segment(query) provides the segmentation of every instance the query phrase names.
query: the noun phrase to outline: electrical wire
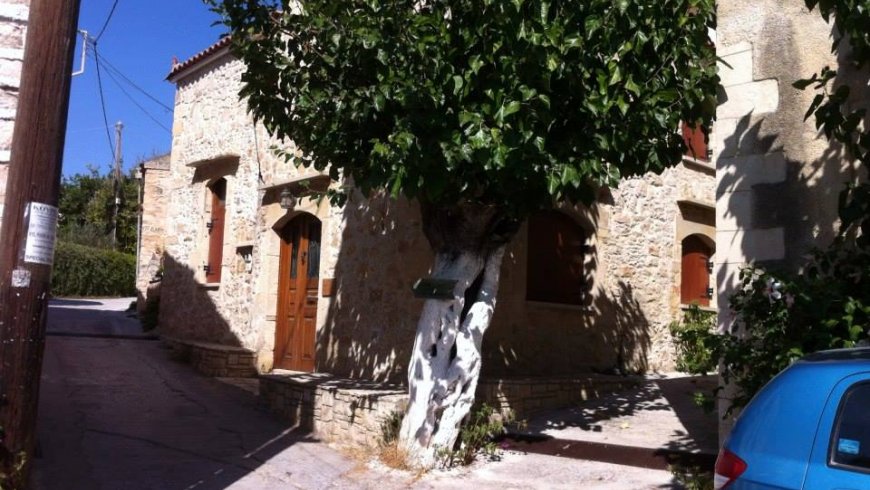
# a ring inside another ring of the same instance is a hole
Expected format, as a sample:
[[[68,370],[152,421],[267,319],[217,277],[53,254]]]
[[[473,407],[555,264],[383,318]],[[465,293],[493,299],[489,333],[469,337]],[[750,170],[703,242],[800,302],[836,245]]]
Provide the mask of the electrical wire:
[[[100,64],[96,62],[96,72],[99,91],[102,113],[104,121],[107,139],[112,157],[112,161],[115,161],[116,157],[113,143],[109,127],[104,94],[101,76]],[[98,57],[97,50],[97,45],[93,43],[93,49],[95,58]]]
[[[115,0],[102,27],[93,42],[96,44],[99,40],[107,28],[109,23],[112,18],[116,8],[119,0]]]
[[[105,70],[109,77],[117,86],[127,98],[149,118],[157,125],[163,129],[168,133],[171,134],[171,130],[162,123],[153,115],[139,103],[135,99],[121,84],[120,82],[110,70]],[[94,60],[98,67],[101,62],[101,58],[95,57]]]
[[[173,108],[165,104],[142,88],[128,77],[116,67],[104,56],[99,54],[94,49],[94,55],[97,59],[97,61],[102,62],[108,71],[112,71],[115,75],[119,77],[129,85],[147,97],[155,103],[161,106],[166,112],[172,112]]]

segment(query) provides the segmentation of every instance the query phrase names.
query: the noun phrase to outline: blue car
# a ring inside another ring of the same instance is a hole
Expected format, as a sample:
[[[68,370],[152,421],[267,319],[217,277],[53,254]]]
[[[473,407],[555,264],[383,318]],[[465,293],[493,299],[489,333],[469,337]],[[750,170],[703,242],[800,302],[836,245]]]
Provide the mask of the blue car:
[[[723,490],[870,490],[870,348],[857,348],[825,351],[806,356],[783,371],[766,385],[744,409],[717,459],[714,489]]]

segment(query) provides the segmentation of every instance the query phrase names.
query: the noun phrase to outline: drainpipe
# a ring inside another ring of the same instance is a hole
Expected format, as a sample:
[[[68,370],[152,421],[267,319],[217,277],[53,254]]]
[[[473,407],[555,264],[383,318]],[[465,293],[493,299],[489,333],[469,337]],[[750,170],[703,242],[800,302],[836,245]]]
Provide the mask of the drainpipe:
[[[138,204],[137,209],[137,235],[136,258],[136,274],[135,276],[137,291],[140,278],[141,244],[142,234],[143,212],[144,188],[144,180],[146,171],[144,163],[140,163],[138,171],[139,184],[137,190],[137,200]]]

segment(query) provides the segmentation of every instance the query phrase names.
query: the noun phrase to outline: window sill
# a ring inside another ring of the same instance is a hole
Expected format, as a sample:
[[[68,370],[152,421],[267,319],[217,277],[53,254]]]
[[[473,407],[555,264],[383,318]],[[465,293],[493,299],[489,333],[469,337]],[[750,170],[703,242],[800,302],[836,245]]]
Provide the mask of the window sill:
[[[198,286],[199,288],[207,290],[215,290],[219,289],[221,283],[217,282],[218,283],[199,283]]]
[[[693,168],[702,171],[706,173],[711,173],[711,172],[715,175],[716,168],[715,165],[708,161],[702,160],[697,159],[689,156],[683,155],[682,161],[685,166],[689,168]]]
[[[532,300],[526,300],[526,304],[531,307],[537,308],[552,309],[572,311],[585,312],[593,311],[592,306],[561,303],[556,303]]]
[[[688,311],[691,307],[695,306],[701,311],[713,313],[718,313],[718,308],[714,307],[697,305],[681,304],[679,308],[683,311]]]

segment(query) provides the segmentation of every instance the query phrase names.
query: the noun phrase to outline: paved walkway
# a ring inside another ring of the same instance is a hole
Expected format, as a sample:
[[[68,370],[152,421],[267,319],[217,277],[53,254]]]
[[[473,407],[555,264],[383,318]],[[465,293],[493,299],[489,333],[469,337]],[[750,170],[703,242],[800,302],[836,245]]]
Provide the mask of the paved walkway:
[[[619,489],[634,490],[675,488],[668,472],[542,455],[507,452],[500,461],[479,463],[469,468],[447,472],[433,472],[421,477],[391,470],[354,458],[288,426],[260,409],[250,383],[232,383],[199,376],[186,365],[171,361],[162,343],[142,338],[135,321],[123,314],[130,300],[97,301],[85,300],[54,300],[49,309],[49,328],[40,401],[38,437],[40,452],[35,461],[33,487],[40,490],[113,489],[310,489],[333,488],[390,490],[407,488],[422,489]]]
[[[571,409],[553,410],[536,415],[528,422],[528,432],[562,439],[620,445],[645,448],[696,453],[716,454],[718,450],[718,426],[716,413],[706,413],[693,403],[692,396],[695,391],[710,392],[717,384],[714,376],[696,377],[675,374],[650,376],[638,388],[590,401]]]

